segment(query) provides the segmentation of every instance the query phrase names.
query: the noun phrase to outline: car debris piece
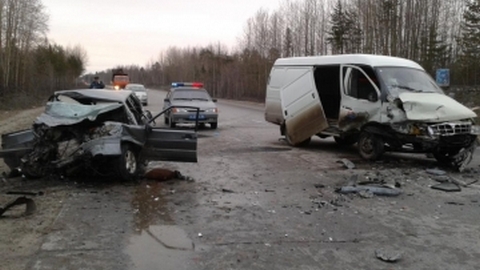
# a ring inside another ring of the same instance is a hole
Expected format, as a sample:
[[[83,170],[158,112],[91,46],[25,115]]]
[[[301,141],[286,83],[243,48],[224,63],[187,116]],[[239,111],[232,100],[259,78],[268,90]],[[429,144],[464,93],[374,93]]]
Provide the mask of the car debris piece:
[[[461,190],[460,186],[454,183],[449,182],[445,182],[440,184],[431,186],[432,189],[441,190],[441,191],[450,192],[457,192],[461,191]]]
[[[7,211],[13,207],[19,205],[26,204],[25,215],[29,215],[33,214],[36,210],[36,205],[33,199],[28,198],[24,196],[15,199],[7,203],[4,207],[0,207],[0,216],[1,216]]]
[[[337,163],[344,163],[342,164],[346,167],[344,168],[350,169],[354,169],[356,167],[354,163],[349,160],[345,158],[338,160]]]
[[[426,169],[426,171],[428,174],[440,176],[442,175],[446,175],[446,172],[442,170],[435,168],[433,169]]]
[[[194,179],[188,176],[186,176],[182,174],[177,170],[171,170],[160,168],[153,168],[145,173],[144,176],[145,178],[150,180],[165,181],[175,179],[189,181],[194,181]]]
[[[369,190],[362,190],[358,192],[359,196],[363,198],[372,198],[374,196],[373,192],[372,192]]]
[[[345,186],[336,190],[336,192],[343,194],[358,193],[362,191],[368,191],[376,195],[383,196],[397,196],[401,194],[401,190],[397,189],[387,188],[389,187],[368,186]]]
[[[222,187],[222,192],[227,193],[236,193],[234,191],[229,189],[223,188]]]
[[[395,250],[377,249],[375,252],[376,257],[381,260],[387,262],[396,262],[402,258],[402,253]]]

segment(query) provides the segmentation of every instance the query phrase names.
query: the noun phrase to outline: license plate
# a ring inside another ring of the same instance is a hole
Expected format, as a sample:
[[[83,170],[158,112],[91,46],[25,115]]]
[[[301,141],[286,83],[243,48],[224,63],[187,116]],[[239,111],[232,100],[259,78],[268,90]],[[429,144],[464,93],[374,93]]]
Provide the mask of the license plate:
[[[189,119],[194,120],[196,119],[196,115],[189,115]],[[205,119],[205,115],[201,115],[201,113],[198,118],[199,119]]]

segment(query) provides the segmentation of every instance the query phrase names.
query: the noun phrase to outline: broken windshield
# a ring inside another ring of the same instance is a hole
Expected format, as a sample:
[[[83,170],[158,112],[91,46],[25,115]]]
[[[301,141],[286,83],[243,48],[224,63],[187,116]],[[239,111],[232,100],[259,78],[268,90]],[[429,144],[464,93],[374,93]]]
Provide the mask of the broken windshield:
[[[383,82],[386,87],[386,89],[391,96],[398,97],[402,93],[406,92],[423,93],[439,93],[443,94],[442,90],[435,82],[426,72],[422,70],[404,67],[382,67],[377,69],[377,73]]]
[[[38,117],[36,121],[37,125],[38,124],[42,123],[52,127],[60,125],[72,125],[80,122],[86,119],[93,121],[101,114],[115,110],[123,106],[122,104],[118,103],[109,103],[94,105],[87,105],[70,103],[62,102],[48,102],[45,108],[45,112]]]

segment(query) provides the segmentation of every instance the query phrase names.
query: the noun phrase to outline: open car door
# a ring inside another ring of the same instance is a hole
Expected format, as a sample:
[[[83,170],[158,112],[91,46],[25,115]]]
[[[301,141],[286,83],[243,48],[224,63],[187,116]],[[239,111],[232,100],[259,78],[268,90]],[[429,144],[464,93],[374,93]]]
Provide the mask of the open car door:
[[[152,128],[147,137],[145,146],[142,153],[144,157],[149,160],[185,162],[197,162],[197,136],[196,132],[188,130],[173,130],[162,128]]]
[[[320,132],[328,128],[328,123],[317,91],[314,83],[313,68],[286,68],[285,79],[288,83],[284,86],[281,92],[282,98],[282,105],[285,122],[285,135],[289,144],[294,145],[299,144]]]

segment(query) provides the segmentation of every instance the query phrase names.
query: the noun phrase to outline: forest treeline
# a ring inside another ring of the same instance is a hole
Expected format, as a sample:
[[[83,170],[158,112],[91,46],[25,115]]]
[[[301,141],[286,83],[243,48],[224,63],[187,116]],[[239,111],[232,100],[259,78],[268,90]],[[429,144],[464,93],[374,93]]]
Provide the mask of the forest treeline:
[[[270,68],[278,57],[286,57],[354,53],[380,54],[404,57],[418,62],[433,76],[438,68],[450,68],[451,85],[477,85],[480,68],[480,0],[283,0],[277,10],[259,10],[245,21],[244,33],[240,33],[235,48],[227,48],[224,44],[216,43],[202,47],[172,47],[160,53],[158,57],[144,66],[117,66],[112,69],[121,68],[130,75],[132,81],[155,87],[166,86],[175,81],[202,81],[214,97],[240,99],[263,100]],[[48,17],[40,0],[0,0],[0,101],[15,100],[47,95],[56,90],[74,87],[76,80],[85,70],[87,55],[81,46],[65,47],[52,43],[47,39]],[[111,69],[98,73],[108,83],[111,77]],[[90,79],[94,74],[87,74],[84,79]]]
[[[65,89],[73,87],[77,78],[85,71],[87,56],[85,51],[80,46],[70,47],[65,47],[49,42],[46,36],[48,29],[48,15],[40,0],[0,0],[0,104],[5,107],[6,103],[9,107],[24,106],[40,98],[44,103],[44,97],[59,89]]]
[[[451,84],[460,85],[477,85],[480,65],[480,0],[293,0],[282,2],[278,10],[269,11],[261,9],[245,22],[244,32],[239,36],[237,47],[231,52],[222,43],[203,47],[173,47],[164,52],[154,61],[143,67],[133,66],[122,67],[131,75],[133,80],[152,86],[167,85],[174,81],[202,81],[213,95],[224,98],[264,100],[265,86],[271,66],[278,57],[286,57],[354,53],[379,54],[397,56],[411,59],[419,63],[434,77],[437,68],[449,68],[451,76]]]

